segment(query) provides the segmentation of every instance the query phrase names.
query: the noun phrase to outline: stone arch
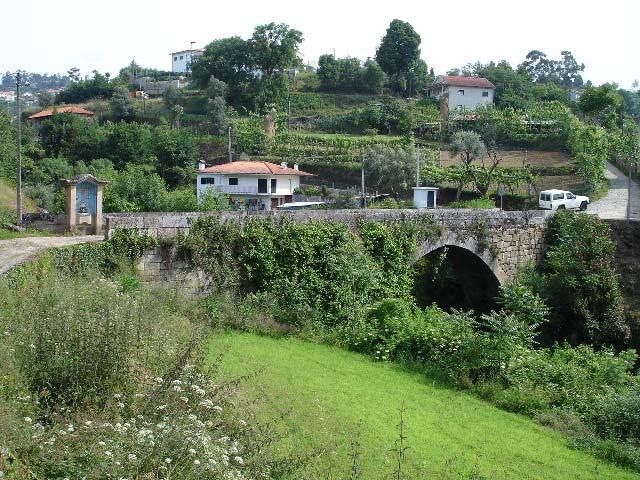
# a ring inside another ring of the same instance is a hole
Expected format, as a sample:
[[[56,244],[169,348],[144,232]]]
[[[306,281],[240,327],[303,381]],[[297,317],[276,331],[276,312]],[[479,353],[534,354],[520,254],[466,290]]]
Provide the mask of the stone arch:
[[[493,274],[501,287],[508,281],[508,277],[503,271],[496,258],[492,255],[488,249],[484,249],[480,246],[478,241],[473,238],[462,239],[451,231],[447,231],[437,239],[433,240],[428,240],[419,245],[414,256],[412,263],[414,264],[423,257],[438,249],[448,246],[452,246],[460,248],[473,254],[481,260]]]

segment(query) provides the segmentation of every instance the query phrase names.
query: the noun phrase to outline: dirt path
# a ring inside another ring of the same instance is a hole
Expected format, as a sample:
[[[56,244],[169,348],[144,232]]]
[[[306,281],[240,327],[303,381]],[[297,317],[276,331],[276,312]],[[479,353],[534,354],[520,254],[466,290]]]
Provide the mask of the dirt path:
[[[627,176],[608,161],[606,165],[607,170],[606,174],[610,187],[608,194],[603,198],[589,205],[587,212],[595,214],[604,219],[626,219],[627,204],[628,200],[627,185]],[[631,218],[635,220],[640,220],[640,187],[634,182],[631,183]]]
[[[15,266],[28,260],[41,251],[49,248],[67,246],[81,243],[96,242],[104,240],[104,235],[94,236],[47,237],[29,237],[6,240],[0,240],[0,275],[5,273]]]

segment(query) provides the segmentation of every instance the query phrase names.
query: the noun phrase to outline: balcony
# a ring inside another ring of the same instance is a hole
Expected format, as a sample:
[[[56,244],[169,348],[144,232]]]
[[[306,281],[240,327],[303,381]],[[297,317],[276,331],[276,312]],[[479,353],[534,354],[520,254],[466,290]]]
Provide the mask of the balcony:
[[[232,185],[210,185],[216,192],[226,193],[228,195],[291,195],[291,192],[286,193],[281,191],[272,193],[268,191],[258,191],[258,186]]]

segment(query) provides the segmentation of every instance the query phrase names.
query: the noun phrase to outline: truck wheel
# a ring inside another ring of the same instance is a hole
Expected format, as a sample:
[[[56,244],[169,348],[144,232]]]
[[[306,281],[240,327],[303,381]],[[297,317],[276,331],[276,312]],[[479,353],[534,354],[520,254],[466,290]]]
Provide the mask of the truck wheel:
[[[588,209],[587,208],[588,205],[586,201],[582,201],[579,208],[580,211],[584,211]]]
[[[566,208],[564,204],[560,205],[557,208],[557,210],[565,210]]]

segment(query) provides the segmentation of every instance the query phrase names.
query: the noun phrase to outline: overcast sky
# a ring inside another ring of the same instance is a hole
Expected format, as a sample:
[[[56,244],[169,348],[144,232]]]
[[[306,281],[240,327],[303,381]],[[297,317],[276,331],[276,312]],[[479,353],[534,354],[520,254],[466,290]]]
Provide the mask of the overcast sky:
[[[588,0],[536,0],[527,2],[512,0],[385,1],[335,0],[309,1],[243,0],[239,1],[205,0],[200,1],[94,0],[7,0],[3,3],[0,30],[0,71],[22,69],[33,72],[63,73],[75,65],[84,74],[96,70],[115,74],[133,58],[143,66],[170,70],[170,52],[188,48],[192,40],[196,47],[203,47],[212,39],[235,35],[249,38],[255,25],[271,22],[284,22],[302,31],[305,39],[300,50],[306,62],[315,62],[320,54],[335,52],[337,56],[372,57],[390,21],[397,17],[412,24],[422,38],[422,57],[437,74],[469,62],[507,59],[512,65],[519,64],[530,50],[537,49],[556,59],[562,50],[571,50],[579,62],[586,63],[584,78],[598,84],[613,80],[625,88],[630,88],[634,79],[640,79],[640,0],[610,0],[603,2]]]

